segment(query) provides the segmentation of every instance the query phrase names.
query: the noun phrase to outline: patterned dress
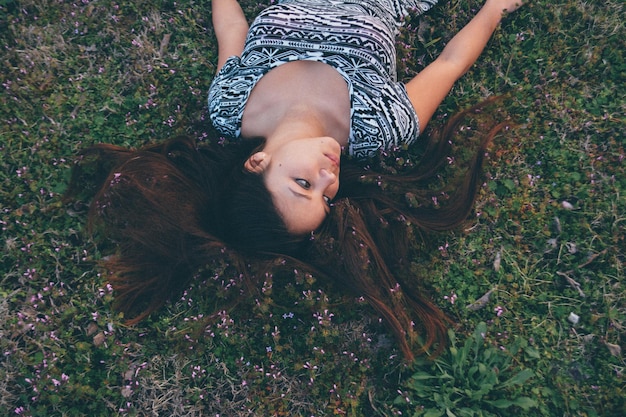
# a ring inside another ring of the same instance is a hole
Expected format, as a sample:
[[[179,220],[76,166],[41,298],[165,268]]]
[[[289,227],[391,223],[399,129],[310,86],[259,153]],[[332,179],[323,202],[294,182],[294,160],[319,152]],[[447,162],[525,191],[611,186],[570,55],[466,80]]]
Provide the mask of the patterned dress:
[[[300,60],[311,60],[325,63],[336,69],[347,83],[351,104],[349,154],[358,158],[370,157],[380,150],[414,142],[420,133],[418,120],[403,83],[397,82],[396,65],[395,36],[407,12],[423,13],[435,4],[436,0],[284,0],[261,12],[250,27],[241,57],[230,57],[212,82],[209,93],[209,110],[212,123],[222,134],[234,137],[240,137],[243,112],[250,93],[259,80],[270,70],[285,63]]]

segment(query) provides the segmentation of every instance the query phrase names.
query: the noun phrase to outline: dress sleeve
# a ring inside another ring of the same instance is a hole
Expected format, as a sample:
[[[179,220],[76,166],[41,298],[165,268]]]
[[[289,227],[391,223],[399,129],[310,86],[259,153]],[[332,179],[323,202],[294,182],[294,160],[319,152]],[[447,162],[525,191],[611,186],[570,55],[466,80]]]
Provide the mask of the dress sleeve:
[[[403,109],[402,111],[406,116],[408,120],[407,124],[402,134],[406,139],[403,141],[410,144],[415,141],[421,133],[421,128],[419,119],[414,107],[413,106],[408,95],[405,84],[401,82],[395,82],[393,85],[393,89],[395,90],[397,98],[398,106]]]
[[[396,82],[391,82],[374,91],[357,91],[353,98],[354,112],[352,120],[352,128],[349,153],[356,158],[366,158],[374,156],[381,150],[389,150],[416,142],[420,132],[419,120],[403,84]]]
[[[238,85],[236,81],[238,79],[241,67],[241,59],[237,56],[230,56],[213,80],[210,87],[208,97],[208,103],[209,117],[214,127],[221,133],[230,137],[235,137],[239,135],[243,110],[248,94],[244,94],[246,89],[244,85]]]

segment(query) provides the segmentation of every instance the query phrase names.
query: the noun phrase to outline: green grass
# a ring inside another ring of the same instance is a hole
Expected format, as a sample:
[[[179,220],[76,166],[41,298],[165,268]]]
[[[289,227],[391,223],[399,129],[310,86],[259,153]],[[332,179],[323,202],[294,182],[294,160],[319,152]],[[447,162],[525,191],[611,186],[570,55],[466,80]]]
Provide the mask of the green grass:
[[[199,274],[188,291],[141,325],[129,329],[111,308],[113,296],[96,261],[108,253],[84,233],[84,205],[63,205],[58,198],[66,185],[72,158],[81,147],[98,142],[138,146],[182,132],[201,137],[208,129],[205,97],[215,68],[216,54],[209,2],[110,1],[4,0],[0,2],[0,153],[0,235],[2,239],[0,299],[0,414],[42,416],[159,415],[247,416],[252,415],[421,415],[618,416],[626,414],[624,368],[626,221],[624,11],[622,1],[534,1],[505,20],[476,66],[467,74],[446,100],[434,122],[489,95],[510,94],[502,109],[520,125],[497,140],[490,150],[474,219],[468,229],[441,235],[430,250],[416,257],[415,268],[426,274],[434,301],[455,319],[454,343],[435,363],[422,358],[410,367],[403,363],[392,338],[366,304],[343,295],[301,272],[266,277],[261,296],[210,323],[205,320],[228,288],[238,286],[238,273],[219,259]],[[474,1],[443,2],[423,18],[409,20],[399,44],[400,76],[406,79],[431,61],[480,4]],[[250,18],[269,3],[241,2]],[[492,289],[489,300],[478,309],[466,308]]]

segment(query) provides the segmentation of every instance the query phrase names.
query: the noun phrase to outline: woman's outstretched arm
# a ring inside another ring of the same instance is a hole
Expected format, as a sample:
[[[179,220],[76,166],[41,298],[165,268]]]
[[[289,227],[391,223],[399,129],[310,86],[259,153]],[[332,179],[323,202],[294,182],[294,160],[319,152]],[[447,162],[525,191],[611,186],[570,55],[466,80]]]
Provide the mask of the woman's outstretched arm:
[[[504,13],[509,13],[515,10],[522,4],[523,0],[487,0],[475,17],[460,31],[451,39],[438,58],[406,84],[408,95],[416,111],[420,124],[420,130],[424,129],[438,107],[449,92],[455,82],[473,65],[483,50],[499,23]]]
[[[212,21],[218,44],[218,62],[216,72],[220,70],[229,56],[240,56],[243,50],[249,26],[241,8],[237,0],[212,0]]]

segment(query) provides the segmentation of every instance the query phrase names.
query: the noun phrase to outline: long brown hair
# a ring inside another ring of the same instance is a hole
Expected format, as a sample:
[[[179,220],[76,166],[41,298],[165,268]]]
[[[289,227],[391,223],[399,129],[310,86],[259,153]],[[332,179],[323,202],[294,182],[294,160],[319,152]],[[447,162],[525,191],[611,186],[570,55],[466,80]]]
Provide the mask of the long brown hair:
[[[185,287],[197,271],[215,259],[226,257],[241,271],[248,292],[255,291],[256,283],[250,266],[256,262],[271,266],[271,259],[284,258],[289,264],[325,277],[366,300],[386,321],[397,338],[401,350],[409,360],[414,357],[416,336],[422,330],[426,337],[420,348],[424,351],[436,345],[436,352],[443,347],[449,318],[424,294],[419,278],[409,273],[408,248],[415,229],[425,232],[447,230],[460,225],[470,213],[477,191],[484,152],[489,142],[506,124],[498,124],[482,135],[475,148],[465,176],[440,188],[433,188],[432,183],[449,155],[451,139],[466,118],[483,108],[491,100],[457,114],[441,129],[430,136],[420,162],[400,172],[351,161],[342,162],[339,192],[330,215],[320,229],[305,239],[290,235],[275,208],[261,177],[244,171],[243,162],[263,141],[244,141],[235,144],[199,143],[187,137],[180,137],[136,150],[101,144],[85,149],[78,158],[66,196],[68,200],[84,194],[92,197],[88,218],[91,231],[115,242],[119,248],[114,256],[106,258],[104,265],[110,272],[109,279],[116,292],[116,307],[128,315],[130,324],[136,323],[156,310]],[[432,197],[441,197],[443,191],[449,198],[434,206]]]
[[[426,351],[435,344],[435,355],[443,349],[450,320],[426,295],[420,277],[409,272],[411,240],[415,239],[414,230],[419,233],[438,232],[452,229],[464,223],[472,209],[481,180],[481,170],[487,146],[501,130],[510,125],[508,121],[495,124],[490,122],[492,115],[485,115],[488,122],[483,122],[482,129],[468,134],[476,140],[465,144],[474,149],[465,169],[443,186],[433,188],[433,181],[437,179],[443,165],[449,162],[452,137],[457,136],[460,125],[471,115],[478,115],[484,107],[496,100],[495,98],[474,106],[452,117],[441,130],[433,132],[418,164],[401,172],[391,167],[384,171],[342,164],[341,186],[334,209],[316,239],[321,242],[313,247],[312,263],[350,290],[366,298],[376,311],[382,315],[396,336],[406,358],[413,359],[415,343],[420,327],[425,335],[420,351]],[[339,269],[336,260],[339,255],[341,260]]]

